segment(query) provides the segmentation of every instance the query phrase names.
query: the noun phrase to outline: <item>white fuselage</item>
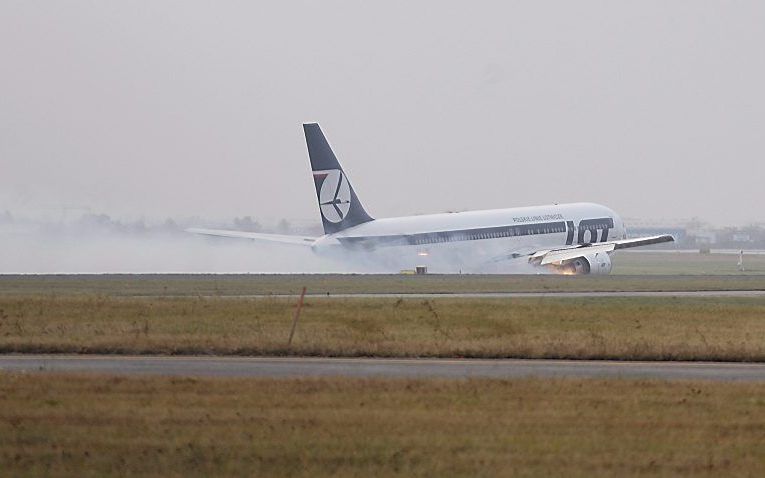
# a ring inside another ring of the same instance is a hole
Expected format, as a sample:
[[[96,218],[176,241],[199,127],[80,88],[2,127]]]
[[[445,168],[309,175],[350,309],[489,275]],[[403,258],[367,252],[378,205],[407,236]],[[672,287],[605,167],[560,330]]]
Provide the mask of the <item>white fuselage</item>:
[[[575,244],[594,243],[626,238],[626,231],[621,218],[608,207],[591,203],[572,203],[551,205],[388,218],[373,220],[318,239],[313,247],[317,253],[345,257],[351,255],[380,264],[387,269],[409,269],[422,265],[434,272],[486,272],[517,271],[517,267],[528,267],[528,257],[523,256],[535,251]]]

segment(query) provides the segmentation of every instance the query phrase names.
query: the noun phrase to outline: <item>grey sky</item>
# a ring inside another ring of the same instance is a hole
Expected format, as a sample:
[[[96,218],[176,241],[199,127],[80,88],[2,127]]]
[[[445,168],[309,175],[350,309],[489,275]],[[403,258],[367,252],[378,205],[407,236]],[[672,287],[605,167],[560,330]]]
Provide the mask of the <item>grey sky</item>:
[[[117,215],[232,217],[238,215],[319,219],[300,122],[320,121],[367,209],[376,217],[587,200],[607,204],[626,217],[663,218],[700,216],[721,225],[765,220],[765,2],[641,1],[561,2],[201,2],[195,1],[107,2],[0,1],[0,210],[22,211],[80,205]]]

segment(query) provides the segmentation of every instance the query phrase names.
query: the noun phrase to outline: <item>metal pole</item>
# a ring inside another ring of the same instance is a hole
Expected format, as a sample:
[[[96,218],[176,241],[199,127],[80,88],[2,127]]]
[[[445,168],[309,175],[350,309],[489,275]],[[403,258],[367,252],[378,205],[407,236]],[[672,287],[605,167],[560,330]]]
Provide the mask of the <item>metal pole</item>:
[[[292,346],[291,345],[296,328],[303,303],[306,291],[306,287],[303,287],[300,297],[296,306],[291,329],[288,342],[288,346]]]

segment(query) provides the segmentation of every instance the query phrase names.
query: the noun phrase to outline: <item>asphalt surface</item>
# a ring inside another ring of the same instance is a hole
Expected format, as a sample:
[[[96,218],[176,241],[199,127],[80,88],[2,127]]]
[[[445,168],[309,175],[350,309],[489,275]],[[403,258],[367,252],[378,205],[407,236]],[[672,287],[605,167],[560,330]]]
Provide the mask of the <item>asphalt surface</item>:
[[[477,293],[366,293],[340,294],[306,294],[306,298],[445,298],[511,298],[546,297],[557,298],[620,297],[765,297],[765,290],[708,290],[704,291],[598,291],[576,292],[499,292]],[[211,296],[209,297],[254,298],[279,297],[291,298],[299,296],[292,294],[281,295],[275,294],[265,295]]]
[[[360,378],[490,378],[505,379],[531,377],[544,378],[564,377],[575,378],[633,378],[676,380],[765,381],[765,363],[654,362],[534,360],[412,359],[329,358],[273,358],[120,356],[76,355],[1,355],[0,360],[0,371],[13,372],[98,373],[102,374],[228,377],[259,377],[274,378],[336,376]]]

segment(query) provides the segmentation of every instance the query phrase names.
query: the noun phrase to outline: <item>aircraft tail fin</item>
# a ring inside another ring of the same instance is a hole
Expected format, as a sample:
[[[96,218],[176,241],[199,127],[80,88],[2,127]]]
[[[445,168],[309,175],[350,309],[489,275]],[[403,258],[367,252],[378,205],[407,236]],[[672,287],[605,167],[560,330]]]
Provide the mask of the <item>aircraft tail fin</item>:
[[[334,233],[373,220],[371,216],[366,212],[320,128],[317,123],[308,123],[303,125],[323,225],[325,234]]]

